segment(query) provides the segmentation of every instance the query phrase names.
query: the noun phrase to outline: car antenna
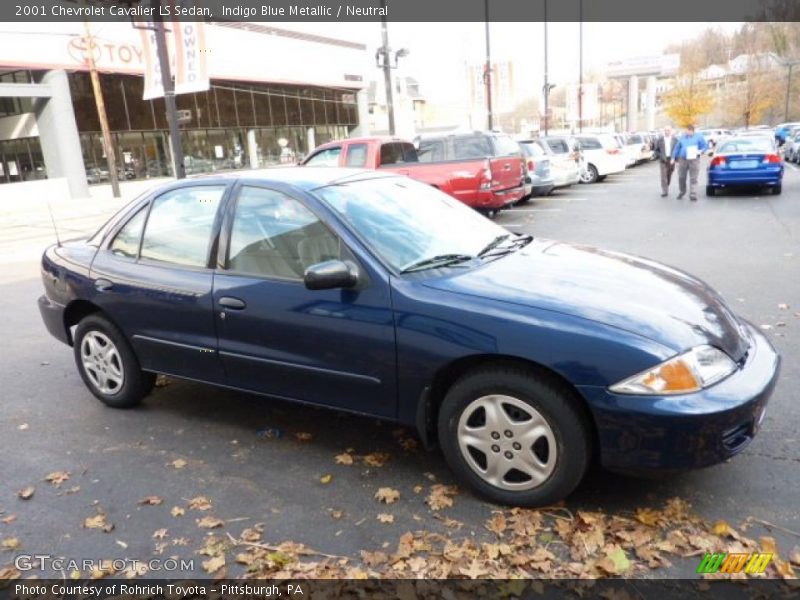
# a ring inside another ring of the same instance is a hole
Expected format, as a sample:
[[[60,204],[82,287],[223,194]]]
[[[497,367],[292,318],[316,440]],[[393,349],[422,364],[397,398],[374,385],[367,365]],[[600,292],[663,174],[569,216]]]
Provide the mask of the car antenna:
[[[58,247],[61,247],[62,245],[57,228],[56,223],[52,209],[49,196],[48,196],[46,200],[49,215],[53,226],[57,244]]]

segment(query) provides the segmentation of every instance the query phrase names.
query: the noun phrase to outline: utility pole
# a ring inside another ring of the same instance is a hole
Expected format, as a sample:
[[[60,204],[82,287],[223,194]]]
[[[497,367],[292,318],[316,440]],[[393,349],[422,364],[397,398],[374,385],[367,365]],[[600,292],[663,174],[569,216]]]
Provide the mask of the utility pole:
[[[578,103],[578,122],[579,132],[582,132],[583,110],[583,104],[582,100],[583,96],[583,0],[579,0],[579,70]]]
[[[381,18],[382,42],[382,47],[379,51],[383,57],[382,67],[383,69],[387,107],[389,131],[390,135],[395,136],[395,121],[393,95],[390,58],[390,54],[391,50],[389,46],[387,20],[384,14]],[[381,7],[385,9],[385,0],[381,0]]]
[[[487,109],[487,122],[489,132],[493,129],[492,87],[492,71],[490,47],[490,35],[489,12],[489,0],[484,0],[485,10],[485,33],[486,55],[486,59],[484,71],[484,78]]]
[[[103,94],[98,75],[94,58],[94,49],[95,45],[88,21],[84,15],[84,24],[86,36],[86,54],[98,116],[101,128],[104,150],[106,157],[113,198],[121,197],[116,163],[115,152],[108,123]],[[85,7],[85,0],[80,3]]]
[[[161,0],[151,0],[151,5],[153,9],[153,23],[155,30],[155,36],[166,109],[166,117],[169,125],[170,143],[175,177],[180,180],[186,177],[181,140],[177,119],[174,87],[170,67],[163,18],[160,13]]]

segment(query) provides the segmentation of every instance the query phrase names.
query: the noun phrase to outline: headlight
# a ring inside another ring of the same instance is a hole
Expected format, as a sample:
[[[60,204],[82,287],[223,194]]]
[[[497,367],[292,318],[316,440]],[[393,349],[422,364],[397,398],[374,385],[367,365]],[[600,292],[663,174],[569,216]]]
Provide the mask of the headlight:
[[[736,370],[736,364],[729,356],[717,348],[707,345],[702,345],[676,356],[654,367],[619,382],[609,387],[610,391],[623,394],[658,395],[684,394],[698,391],[719,381]]]

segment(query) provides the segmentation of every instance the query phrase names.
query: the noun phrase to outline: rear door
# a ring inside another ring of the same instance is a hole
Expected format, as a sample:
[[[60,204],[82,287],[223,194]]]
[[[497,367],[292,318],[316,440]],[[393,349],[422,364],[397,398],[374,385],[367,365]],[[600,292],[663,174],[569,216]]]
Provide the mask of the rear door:
[[[505,190],[515,188],[521,185],[523,177],[523,169],[521,152],[519,146],[511,137],[503,135],[491,136],[493,148],[493,155],[491,159],[491,168],[493,181],[497,182],[495,186],[497,190]]]
[[[143,369],[212,382],[222,382],[224,378],[217,351],[217,343],[213,317],[212,291],[213,271],[209,266],[219,228],[219,212],[228,184],[191,184],[164,192],[152,199],[113,232],[97,253],[91,272],[96,291],[92,299],[123,331],[131,342]]]

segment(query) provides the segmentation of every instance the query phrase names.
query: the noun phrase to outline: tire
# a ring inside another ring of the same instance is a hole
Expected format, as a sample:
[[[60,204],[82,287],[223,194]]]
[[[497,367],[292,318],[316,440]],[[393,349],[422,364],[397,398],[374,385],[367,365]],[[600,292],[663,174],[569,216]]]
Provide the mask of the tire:
[[[716,191],[714,187],[709,185],[710,186],[706,186],[706,196],[712,197],[715,196]]]
[[[778,185],[772,187],[772,194],[775,195],[780,195],[782,191],[782,184],[778,184]]]
[[[580,174],[580,179],[581,183],[595,183],[598,179],[598,173],[597,168],[591,163],[586,165],[586,168]]]
[[[598,175],[597,178],[597,182],[602,182],[606,179],[607,175]]]
[[[131,346],[118,328],[102,315],[92,314],[80,321],[75,332],[74,355],[78,371],[85,384],[98,399],[108,406],[115,408],[130,408],[136,406],[153,388],[156,376],[152,373],[143,372]]]
[[[477,370],[459,379],[448,391],[440,408],[438,423],[439,442],[446,460],[460,480],[491,501],[502,504],[527,507],[545,506],[562,500],[574,490],[582,479],[589,465],[592,435],[590,425],[578,405],[579,400],[562,384],[544,374],[515,367],[496,366]],[[496,417],[497,431],[486,429],[487,407]],[[498,468],[492,482],[488,481],[492,464]],[[530,420],[538,422],[538,435],[530,429]],[[521,436],[527,436],[528,446]]]

